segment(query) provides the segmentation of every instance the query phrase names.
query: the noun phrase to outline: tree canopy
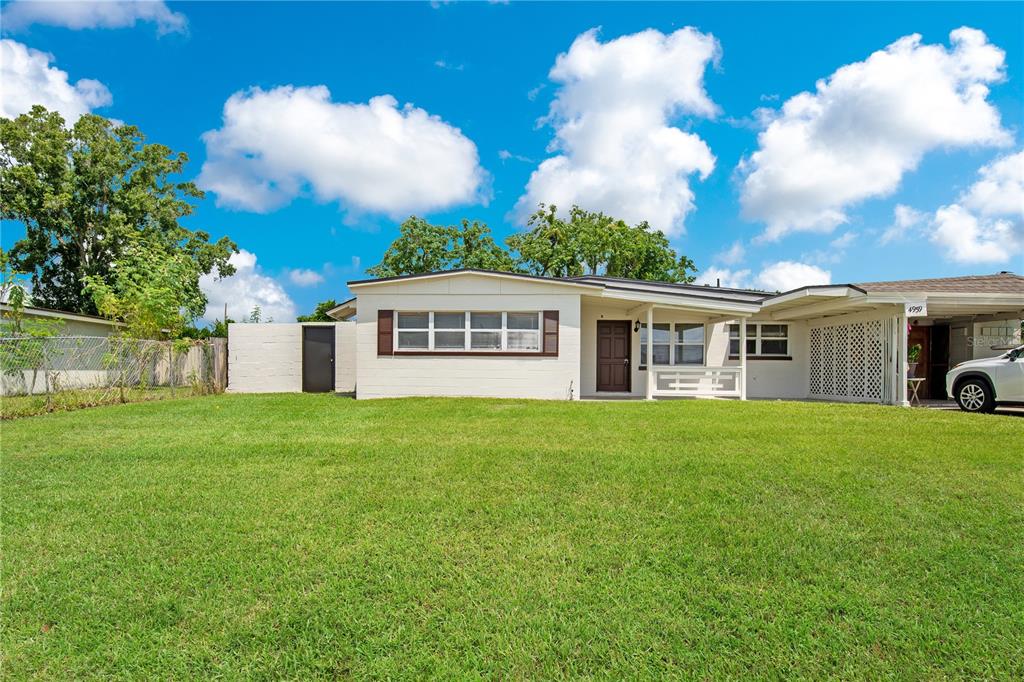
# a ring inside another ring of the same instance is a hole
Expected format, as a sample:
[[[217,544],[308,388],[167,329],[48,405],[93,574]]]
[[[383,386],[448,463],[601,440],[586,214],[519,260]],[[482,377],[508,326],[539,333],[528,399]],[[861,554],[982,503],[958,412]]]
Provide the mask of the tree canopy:
[[[18,269],[31,273],[33,302],[41,306],[89,314],[99,313],[95,296],[85,291],[86,281],[92,281],[94,292],[101,282],[113,290],[120,286],[115,265],[125,260],[139,262],[138,249],[152,249],[154,253],[174,255],[177,268],[182,257],[193,262],[188,274],[196,280],[197,301],[206,302],[197,285],[199,276],[216,270],[219,276],[234,274],[228,259],[238,248],[228,237],[211,242],[208,232],[186,229],[180,221],[193,213],[193,202],[204,195],[192,182],[174,182],[171,177],[181,173],[189,157],[159,144],[147,143],[144,135],[135,126],[115,125],[101,116],[86,114],[69,128],[59,114],[38,106],[14,119],[0,118],[0,217],[24,223],[27,235],[11,249],[11,260]]]
[[[460,226],[433,225],[413,215],[401,224],[399,236],[386,251],[381,263],[367,270],[371,276],[384,277],[465,268],[474,268],[523,273],[554,277],[571,277],[592,274],[655,281],[692,282],[697,271],[691,258],[676,253],[663,232],[652,229],[646,221],[632,227],[619,219],[573,206],[567,219],[560,218],[556,207],[541,205],[528,220],[526,230],[507,237],[507,249],[495,242],[489,228],[485,224],[463,220]]]
[[[197,263],[184,253],[164,250],[147,243],[140,237],[134,235],[123,247],[117,261],[113,263],[107,276],[86,275],[84,286],[101,315],[125,322],[123,336],[140,339],[177,338],[190,322],[204,312],[206,300],[198,286]]]
[[[509,253],[494,241],[489,228],[484,224],[474,221],[463,220],[460,225],[452,226],[434,225],[419,217],[411,216],[399,226],[400,234],[384,253],[381,263],[366,270],[373,277],[387,277],[464,268],[475,268],[506,271],[514,270],[514,263]]]
[[[328,311],[338,306],[334,299],[328,299],[317,304],[312,314],[296,316],[297,322],[315,322],[319,321],[332,322],[335,320],[327,315]]]

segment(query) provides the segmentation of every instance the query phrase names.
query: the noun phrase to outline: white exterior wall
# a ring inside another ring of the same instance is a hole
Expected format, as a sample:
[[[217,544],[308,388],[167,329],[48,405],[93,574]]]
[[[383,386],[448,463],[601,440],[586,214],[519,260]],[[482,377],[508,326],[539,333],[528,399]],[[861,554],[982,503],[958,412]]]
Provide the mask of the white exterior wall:
[[[747,398],[770,399],[806,399],[808,395],[808,324],[803,321],[783,321],[752,317],[745,323],[788,324],[788,341],[790,360],[772,359],[761,360],[747,357]],[[739,360],[728,360],[728,323],[722,323],[714,326],[709,347],[709,364],[723,364],[727,366],[739,366]]]
[[[1017,344],[1021,344],[1021,336],[1020,331],[1021,319],[1009,319],[1002,321],[976,322],[968,325],[969,330],[973,325],[973,335],[967,341],[971,359],[982,359],[1001,356],[1006,350],[992,350],[993,345],[999,346]],[[999,335],[993,335],[989,332],[1000,330]]]
[[[353,393],[356,389],[356,323],[353,321],[337,322],[337,331],[335,347],[335,367],[336,371],[335,386],[335,391],[341,393]]]
[[[355,322],[331,322],[300,323],[230,324],[228,332],[228,391],[243,393],[302,392],[302,326],[335,326],[335,391],[350,392],[354,390],[354,348],[353,339]]]
[[[415,396],[458,396],[563,399],[580,397],[580,294],[572,288],[540,282],[476,276],[458,276],[434,279],[384,282],[359,289],[357,293],[356,352],[357,395],[358,399]],[[377,356],[377,314],[379,310],[411,311],[559,311],[559,352],[557,357],[499,356],[432,356],[428,354],[411,356]]]
[[[588,397],[602,395],[597,390],[597,321],[602,320],[627,320],[627,310],[621,307],[584,300],[581,317],[584,331],[582,336],[583,344],[581,348],[581,377],[582,395]],[[641,346],[640,340],[641,334],[637,331],[632,331],[638,316],[634,315],[630,322],[631,335],[630,388],[629,395],[643,398],[646,394],[646,370],[640,370]],[[683,313],[665,309],[654,308],[654,323],[701,323],[701,320],[688,317]],[[705,358],[712,358],[713,328],[709,325],[705,339]],[[709,360],[706,364],[714,366],[723,366],[724,352],[718,362]],[[646,324],[646,312],[639,314],[640,323]]]
[[[803,399],[807,397],[807,325],[803,322],[790,322],[789,345],[792,360],[747,360],[748,381],[747,388],[749,398],[778,398]],[[584,331],[581,352],[581,384],[583,397],[600,395],[596,388],[597,343],[596,332],[598,320],[627,320],[626,312],[623,308],[584,301],[581,316]],[[707,326],[705,338],[705,365],[710,366],[739,366],[739,360],[728,360],[728,322]],[[632,331],[631,350],[631,396],[644,397],[646,389],[646,371],[640,370],[641,334]],[[701,321],[676,311],[654,308],[654,323],[686,322],[697,323]],[[750,319],[749,322],[782,323],[777,321]],[[641,323],[646,323],[646,312],[639,316]],[[635,315],[631,322],[631,329],[636,320]]]

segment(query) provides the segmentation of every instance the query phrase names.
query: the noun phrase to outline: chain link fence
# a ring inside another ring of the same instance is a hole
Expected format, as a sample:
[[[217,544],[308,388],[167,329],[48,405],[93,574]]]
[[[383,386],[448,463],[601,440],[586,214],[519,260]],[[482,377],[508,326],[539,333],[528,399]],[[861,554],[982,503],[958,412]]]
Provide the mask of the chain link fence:
[[[56,337],[0,336],[0,417],[11,418],[50,411],[106,404],[223,392],[227,377],[227,339],[175,341],[131,340],[114,337],[65,336]]]

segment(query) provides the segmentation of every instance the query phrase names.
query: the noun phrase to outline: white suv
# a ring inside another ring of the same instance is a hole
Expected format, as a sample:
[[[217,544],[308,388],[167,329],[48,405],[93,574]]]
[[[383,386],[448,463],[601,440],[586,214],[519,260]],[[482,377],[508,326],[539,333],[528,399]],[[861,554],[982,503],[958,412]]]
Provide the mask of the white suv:
[[[998,404],[1024,402],[1024,346],[1020,346],[997,357],[967,361],[957,365],[946,374],[946,393],[954,398],[962,410],[970,412],[992,412]]]

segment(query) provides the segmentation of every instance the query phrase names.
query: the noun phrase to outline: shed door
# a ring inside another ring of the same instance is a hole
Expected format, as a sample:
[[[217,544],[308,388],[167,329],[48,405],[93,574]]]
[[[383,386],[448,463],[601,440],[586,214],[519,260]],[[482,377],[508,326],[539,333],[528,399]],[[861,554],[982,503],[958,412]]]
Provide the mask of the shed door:
[[[619,321],[598,320],[597,325],[597,391],[626,392],[630,390],[629,356],[630,352],[630,324],[629,320]]]
[[[335,327],[305,326],[303,330],[302,371],[302,391],[307,392],[329,392],[334,390],[335,386],[334,358],[335,354]]]

